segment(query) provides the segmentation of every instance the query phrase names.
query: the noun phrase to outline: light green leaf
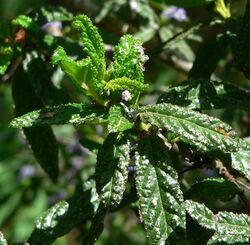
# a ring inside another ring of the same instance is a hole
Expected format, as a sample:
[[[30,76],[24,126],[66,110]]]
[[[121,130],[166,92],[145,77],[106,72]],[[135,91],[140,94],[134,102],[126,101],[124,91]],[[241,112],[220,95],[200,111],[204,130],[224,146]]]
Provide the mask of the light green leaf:
[[[122,200],[126,187],[128,176],[129,155],[130,147],[130,142],[125,140],[124,138],[119,138],[119,134],[109,134],[104,142],[103,147],[99,150],[97,158],[96,171],[96,177],[95,175],[97,189],[102,205],[105,207],[113,208],[120,204]]]
[[[127,90],[131,92],[133,94],[135,94],[135,92],[140,92],[145,91],[148,87],[148,85],[142,83],[137,81],[138,80],[132,80],[126,77],[122,77],[120,78],[116,78],[111,80],[107,82],[105,86],[105,90],[116,91],[122,91]]]
[[[207,115],[180,107],[165,103],[145,106],[138,109],[138,114],[143,122],[153,125],[171,132],[182,141],[194,147],[203,152],[206,152],[218,150],[228,152],[235,152],[239,150],[239,142],[238,138],[234,138],[235,134],[231,127],[223,122],[216,118],[211,117]]]
[[[250,238],[250,216],[243,214],[236,214],[229,212],[219,212],[218,214],[214,214],[204,205],[188,200],[185,203],[185,207],[190,216],[194,219],[198,221],[200,225],[208,229],[212,229],[212,230],[216,231],[214,238],[224,236],[231,236],[233,240],[239,239],[239,240],[243,237],[245,240]]]
[[[74,18],[73,17],[72,13],[68,12],[65,8],[61,7],[56,7],[58,8],[52,7],[42,7],[41,10],[42,15],[45,17],[47,22],[62,21],[70,21]]]
[[[84,189],[75,194],[72,198],[66,201],[62,201],[56,204],[46,211],[37,221],[34,229],[28,241],[31,244],[36,244],[43,245],[52,244],[57,238],[62,236],[68,233],[76,226],[88,219],[91,219],[96,211],[98,206],[98,196],[96,192],[95,185],[94,181],[90,181],[85,184]]]
[[[75,61],[75,60],[67,56],[65,51],[62,47],[58,47],[55,51],[52,58],[52,63],[55,64],[59,64],[63,71],[71,78],[74,85],[78,90],[84,92],[88,91],[89,88],[91,88],[91,83],[94,76],[95,78],[95,69],[94,69],[92,64],[90,58],[84,59],[79,61]],[[91,91],[88,92],[91,93]]]
[[[209,178],[195,184],[185,193],[185,197],[189,199],[194,198],[217,198],[222,199],[229,198],[233,198],[237,193],[241,192],[241,191],[238,186],[234,183],[230,181],[226,180],[222,178]]]
[[[33,22],[31,18],[25,15],[19,15],[19,16],[12,20],[12,24],[14,25],[18,25],[24,28],[25,29],[29,29],[31,27],[32,23]]]
[[[87,53],[97,70],[99,80],[101,81],[103,78],[106,67],[105,58],[105,53],[103,41],[97,29],[93,24],[91,20],[85,15],[79,15],[74,18],[73,27],[79,32],[81,40],[82,41],[84,45],[84,49]]]
[[[128,78],[132,80],[135,80],[141,83],[145,82],[144,81],[144,77],[143,73],[144,69],[143,64],[147,61],[148,57],[144,54],[144,50],[142,46],[142,44],[140,40],[136,39],[131,35],[126,35],[122,37],[121,38],[119,44],[115,47],[114,62],[112,68],[111,66],[110,75],[110,80],[117,78],[127,77]]]
[[[204,80],[187,80],[177,85],[169,87],[167,92],[161,95],[158,101],[160,103],[165,102],[189,108],[190,109],[199,109],[203,110],[214,109],[220,109],[224,108],[248,110],[250,101],[250,91],[242,89],[232,84],[224,82],[218,81]]]
[[[109,120],[108,128],[109,133],[122,132],[133,127],[133,123],[132,123],[123,115],[122,108],[118,106],[115,105],[111,107],[109,111],[108,122]]]
[[[149,244],[186,244],[185,240],[185,236],[183,232],[185,228],[185,212],[182,206],[183,198],[178,182],[177,172],[171,167],[172,162],[170,153],[161,139],[156,136],[148,136],[141,140],[138,147],[138,151],[135,156],[136,160],[135,164],[137,169],[136,178],[136,186],[139,197],[139,206],[142,220],[144,224]]]
[[[239,151],[231,153],[231,167],[239,171],[245,175],[248,180],[250,180],[250,143],[242,140],[240,142],[240,147]]]
[[[0,75],[4,75],[6,71],[11,63],[11,61],[14,55],[14,51],[13,50],[9,45],[2,43],[0,43],[0,53],[1,57],[0,62]]]
[[[68,104],[56,106],[46,107],[43,109],[33,111],[15,119],[11,121],[10,126],[15,128],[43,126],[47,125],[56,124],[71,124],[78,125],[86,122],[93,121],[104,121],[103,109],[91,105],[72,103]]]

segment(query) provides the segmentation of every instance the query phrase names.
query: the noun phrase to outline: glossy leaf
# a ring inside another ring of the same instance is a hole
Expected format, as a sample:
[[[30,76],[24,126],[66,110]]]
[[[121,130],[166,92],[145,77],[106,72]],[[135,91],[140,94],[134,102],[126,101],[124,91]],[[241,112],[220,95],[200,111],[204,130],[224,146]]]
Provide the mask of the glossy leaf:
[[[161,95],[158,101],[159,103],[165,102],[181,106],[184,106],[190,109],[200,109],[202,110],[227,108],[232,109],[239,109],[248,110],[248,106],[250,102],[250,91],[242,89],[234,85],[229,83],[216,81],[206,80],[187,80],[177,85],[169,87],[167,92]]]
[[[29,29],[32,24],[32,22],[33,22],[31,18],[25,15],[19,15],[18,17],[12,20],[12,24],[14,25],[18,25],[24,28],[25,29]]]
[[[97,209],[98,205],[98,197],[95,188],[95,183],[92,181],[85,183],[84,190],[79,191],[75,196],[70,199],[66,201],[62,201],[56,204],[46,211],[37,221],[34,229],[28,241],[31,244],[38,244],[45,245],[50,244],[58,238],[69,232],[76,226],[80,224],[84,221],[92,218]]]
[[[125,191],[128,178],[129,153],[130,149],[130,142],[125,140],[124,138],[120,138],[118,134],[109,134],[106,139],[102,147],[98,152],[96,168],[96,177],[95,175],[97,190],[101,202],[104,207],[108,207],[113,208],[118,206],[121,202]]]
[[[126,77],[132,80],[135,80],[141,83],[145,82],[144,81],[144,77],[143,73],[144,69],[143,64],[147,61],[148,57],[144,54],[144,49],[143,49],[141,41],[137,39],[130,35],[124,35],[120,40],[119,44],[115,47],[114,62],[112,67],[110,71],[110,79],[112,79]]]
[[[205,228],[210,229],[216,231],[215,236],[212,240],[218,239],[217,243],[223,235],[225,239],[230,241],[230,236],[232,240],[245,240],[250,241],[250,216],[243,214],[236,214],[228,212],[219,212],[218,214],[214,214],[206,207],[202,204],[188,200],[185,203],[185,208],[192,218],[198,221],[200,225],[204,226]],[[217,244],[215,243],[209,243],[212,244]],[[227,236],[229,238],[225,238]]]
[[[242,23],[240,26],[240,30],[237,34],[236,38],[234,39],[233,46],[233,51],[235,60],[235,64],[238,69],[244,73],[247,78],[250,78],[250,49],[249,45],[250,41],[250,2],[247,2],[245,13]]]
[[[207,244],[209,245],[213,244],[214,245],[226,245],[230,244],[239,245],[244,245],[249,244],[250,240],[248,237],[235,235],[232,236],[230,235],[219,234],[215,233],[217,234],[213,235],[211,239],[209,240]]]
[[[239,151],[235,152],[231,154],[231,164],[232,168],[233,168],[244,174],[249,181],[250,179],[250,143],[242,140],[240,142],[241,147],[240,147]]]
[[[108,128],[109,133],[122,132],[133,127],[133,123],[132,123],[123,115],[122,108],[118,106],[115,105],[111,107],[109,111],[108,122],[109,120]]]
[[[198,150],[207,152],[215,150],[219,150],[227,152],[235,152],[239,150],[239,145],[238,138],[234,138],[235,134],[231,127],[223,122],[216,118],[211,117],[207,115],[180,107],[165,103],[161,103],[163,104],[150,105],[139,108],[138,114],[143,122],[156,126],[160,128],[165,129],[171,132],[177,137],[184,142],[198,149]]]
[[[241,191],[238,186],[234,183],[230,181],[226,180],[222,178],[209,178],[195,184],[185,193],[185,197],[189,199],[192,198],[215,198],[224,199],[233,198],[237,193],[241,192]]]
[[[136,186],[139,197],[139,207],[141,215],[141,220],[143,221],[149,243],[150,244],[185,244],[185,236],[183,232],[185,228],[185,212],[182,206],[183,199],[181,190],[178,183],[176,171],[171,166],[172,162],[170,153],[161,139],[156,136],[148,136],[141,140],[138,147],[138,151],[135,156],[136,160],[136,166],[137,170],[136,177]]]
[[[23,129],[24,133],[38,162],[47,174],[54,180],[56,179],[59,173],[58,162],[58,147],[57,142],[52,130],[52,128],[48,126],[31,129]],[[12,82],[12,93],[14,101],[16,115],[19,116],[24,114],[30,111],[41,108],[44,106],[41,98],[37,96],[32,86],[32,81],[30,75],[29,70],[25,71],[21,66],[17,72],[15,78]],[[14,119],[12,126],[15,127],[23,127],[22,124],[23,122],[26,126],[28,122],[31,122],[31,118],[29,116],[18,122],[18,118]],[[37,74],[36,79],[39,80],[39,74]]]
[[[44,126],[54,124],[71,124],[78,125],[86,122],[95,121],[103,121],[104,117],[102,109],[94,106],[85,104],[69,103],[69,104],[47,107],[46,108],[30,112],[20,117],[14,119],[10,124],[10,126],[15,128]]]

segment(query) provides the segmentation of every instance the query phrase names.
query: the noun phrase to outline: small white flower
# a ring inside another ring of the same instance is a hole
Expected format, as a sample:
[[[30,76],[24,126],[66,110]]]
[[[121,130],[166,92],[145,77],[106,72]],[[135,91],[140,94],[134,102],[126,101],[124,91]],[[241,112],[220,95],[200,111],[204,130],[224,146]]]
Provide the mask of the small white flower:
[[[122,96],[121,97],[123,101],[130,101],[132,98],[131,93],[127,90],[126,90],[122,92]]]

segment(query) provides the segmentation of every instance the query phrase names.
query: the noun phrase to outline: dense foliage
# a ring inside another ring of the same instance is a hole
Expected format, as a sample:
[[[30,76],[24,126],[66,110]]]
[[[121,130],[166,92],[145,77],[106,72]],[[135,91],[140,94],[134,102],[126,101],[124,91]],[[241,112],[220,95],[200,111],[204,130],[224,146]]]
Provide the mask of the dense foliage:
[[[37,8],[21,9],[11,18],[3,18],[0,23],[0,67],[1,81],[0,90],[3,95],[1,106],[0,161],[0,228],[0,244],[26,244],[155,244],[250,244],[250,184],[250,82],[250,2],[243,0],[130,0],[106,1],[61,1],[60,6],[39,2]],[[14,116],[11,112],[14,104]]]

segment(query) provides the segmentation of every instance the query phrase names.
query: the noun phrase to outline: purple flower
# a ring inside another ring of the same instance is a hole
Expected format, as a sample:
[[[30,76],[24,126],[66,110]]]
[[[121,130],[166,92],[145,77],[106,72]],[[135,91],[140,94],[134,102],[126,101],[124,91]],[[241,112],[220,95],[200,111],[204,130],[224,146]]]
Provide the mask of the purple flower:
[[[36,174],[36,170],[34,166],[32,165],[26,165],[24,166],[20,169],[19,176],[21,179],[26,178],[32,177]]]
[[[62,23],[59,21],[56,21],[52,22],[48,22],[42,26],[42,30],[43,30],[54,36],[62,36],[62,31],[61,33],[62,27]]]
[[[162,15],[167,19],[174,19],[180,22],[184,21],[187,17],[185,9],[176,7],[177,6],[171,6],[167,8],[163,11]]]

